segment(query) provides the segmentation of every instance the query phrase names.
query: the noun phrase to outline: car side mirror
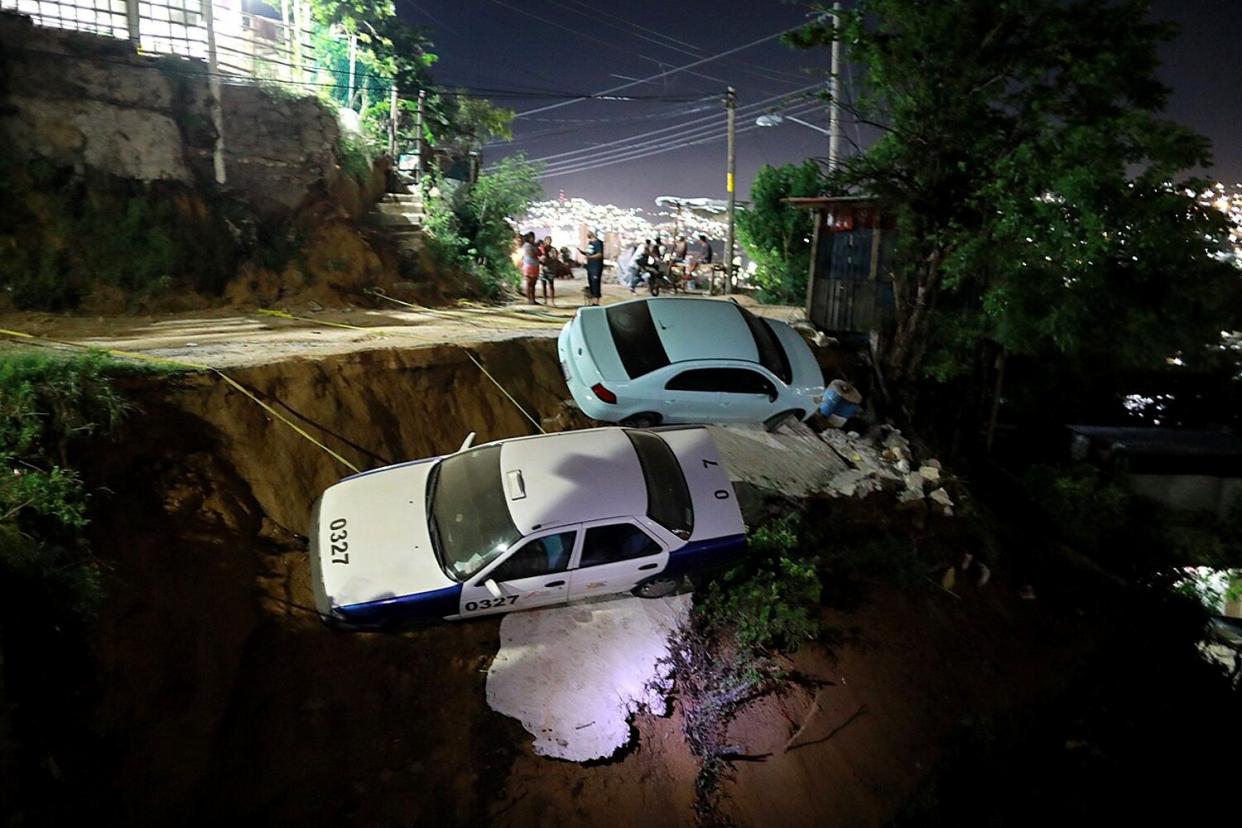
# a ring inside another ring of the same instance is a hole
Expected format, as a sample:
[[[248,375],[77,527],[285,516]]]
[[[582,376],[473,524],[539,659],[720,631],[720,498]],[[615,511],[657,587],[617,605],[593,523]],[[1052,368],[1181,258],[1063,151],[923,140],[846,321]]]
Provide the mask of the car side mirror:
[[[483,585],[494,598],[498,599],[503,597],[504,593],[494,579],[487,579]]]
[[[464,440],[458,450],[458,452],[464,451],[472,446],[476,436],[476,432],[470,432]]]

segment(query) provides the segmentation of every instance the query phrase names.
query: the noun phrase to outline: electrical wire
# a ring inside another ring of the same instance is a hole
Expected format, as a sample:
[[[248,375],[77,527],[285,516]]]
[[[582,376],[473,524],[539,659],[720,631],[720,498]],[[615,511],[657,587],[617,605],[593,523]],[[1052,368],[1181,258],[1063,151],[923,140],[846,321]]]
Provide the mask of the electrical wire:
[[[680,72],[685,71],[753,47],[781,36],[800,27],[791,27],[747,43],[678,67],[637,80],[606,89],[575,100],[568,100],[517,113],[516,117],[525,117],[591,99],[591,97],[603,97]]]
[[[592,145],[588,147],[556,153],[530,159],[535,162],[546,162],[578,155],[588,155],[596,153],[602,149],[632,142],[639,138],[639,144],[652,142],[654,136],[677,130],[681,130],[719,118],[718,113],[693,119],[671,126]],[[738,112],[743,114],[756,111],[784,98],[795,96],[819,87],[817,83],[786,93],[772,96],[738,108]]]
[[[594,161],[572,162],[550,169],[542,174],[541,178],[550,178],[592,170],[627,162],[640,160],[657,155],[686,148],[724,140],[727,136],[727,129],[715,129],[709,134],[682,141],[675,140],[642,149],[625,151],[604,159]],[[818,107],[808,106],[791,110],[790,114],[797,116],[817,111]],[[755,124],[751,124],[735,129],[737,134],[763,128]]]

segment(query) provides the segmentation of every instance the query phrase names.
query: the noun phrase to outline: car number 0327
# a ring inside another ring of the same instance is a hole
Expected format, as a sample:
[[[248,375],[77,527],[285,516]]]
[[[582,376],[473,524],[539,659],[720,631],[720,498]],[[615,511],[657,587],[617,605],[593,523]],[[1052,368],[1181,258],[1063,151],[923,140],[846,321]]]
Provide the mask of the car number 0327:
[[[519,596],[515,595],[511,595],[493,599],[482,599],[478,601],[470,601],[465,603],[464,608],[465,612],[471,612],[515,605]]]
[[[329,539],[331,546],[332,563],[349,564],[347,522],[346,518],[338,518],[329,523]]]

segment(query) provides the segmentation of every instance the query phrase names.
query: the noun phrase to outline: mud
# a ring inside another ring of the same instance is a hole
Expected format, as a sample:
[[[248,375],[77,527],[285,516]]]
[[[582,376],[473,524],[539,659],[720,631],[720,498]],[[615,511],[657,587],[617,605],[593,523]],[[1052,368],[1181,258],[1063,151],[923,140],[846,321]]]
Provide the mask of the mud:
[[[94,494],[93,546],[109,568],[109,595],[93,641],[99,684],[89,703],[94,752],[80,777],[94,809],[121,825],[218,824],[223,818],[280,823],[365,825],[692,824],[696,766],[682,738],[679,714],[637,717],[635,746],[611,761],[583,766],[537,756],[520,724],[487,708],[484,679],[499,644],[498,619],[482,619],[399,634],[344,634],[327,629],[307,609],[312,602],[302,535],[314,497],[346,470],[231,388],[208,376],[130,379],[126,391],[140,408],[115,443],[94,445],[77,460]],[[1047,647],[1065,644],[1060,627],[1026,616],[997,593],[881,597],[869,608],[829,619],[837,626],[865,628],[862,644],[804,648],[797,666],[832,683],[816,698],[795,695],[749,707],[737,721],[737,741],[767,759],[740,768],[727,790],[727,814],[741,824],[869,824],[891,817],[934,759],[936,738],[1000,676],[1017,696]],[[481,441],[530,433],[535,429],[456,346],[378,350],[234,369],[233,375],[361,468],[454,450],[469,430]],[[533,338],[472,344],[472,351],[529,412],[552,427],[578,425],[566,411],[553,340]],[[815,705],[821,707],[796,749],[782,749]]]

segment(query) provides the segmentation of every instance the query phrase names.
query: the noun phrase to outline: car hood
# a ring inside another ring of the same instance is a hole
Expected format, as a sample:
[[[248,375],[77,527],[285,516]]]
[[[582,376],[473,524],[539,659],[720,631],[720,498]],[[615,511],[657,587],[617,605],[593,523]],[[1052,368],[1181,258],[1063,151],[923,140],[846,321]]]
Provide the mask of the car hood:
[[[316,503],[309,532],[313,584],[318,611],[325,614],[336,608],[440,589],[455,584],[441,569],[432,548],[425,510],[427,478],[438,457],[380,469],[350,477],[328,488]]]

